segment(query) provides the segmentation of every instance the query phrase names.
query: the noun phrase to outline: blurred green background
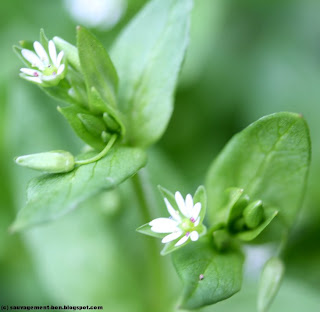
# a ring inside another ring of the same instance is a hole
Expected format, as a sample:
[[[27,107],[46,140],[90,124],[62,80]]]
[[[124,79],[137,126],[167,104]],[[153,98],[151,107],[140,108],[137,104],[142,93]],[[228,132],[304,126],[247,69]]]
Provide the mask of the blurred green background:
[[[57,102],[43,94],[41,90],[17,77],[22,64],[12,51],[12,45],[22,39],[37,40],[40,27],[44,28],[49,38],[57,35],[75,44],[75,26],[79,23],[89,27],[108,48],[123,26],[136,14],[146,1],[140,0],[70,1],[11,0],[0,3],[0,69],[0,173],[0,304],[17,305],[103,305],[105,310],[117,312],[170,311],[175,309],[181,286],[170,262],[170,256],[159,258],[159,265],[166,270],[166,276],[154,271],[148,258],[150,238],[137,234],[134,230],[143,222],[130,180],[115,191],[102,194],[82,204],[80,208],[52,223],[19,234],[9,235],[8,228],[25,201],[25,190],[28,180],[38,174],[23,168],[17,168],[13,162],[14,156],[56,149],[65,149],[78,154],[83,145],[56,110]],[[151,182],[156,201],[152,204],[154,216],[158,216],[165,208],[156,190],[156,185],[160,184],[170,189],[193,193],[196,187],[204,181],[206,171],[214,158],[231,136],[265,114],[281,111],[301,112],[309,122],[313,147],[312,163],[305,203],[296,225],[291,235],[285,258],[287,269],[284,283],[270,311],[320,311],[320,180],[320,17],[320,0],[195,0],[192,22],[190,46],[177,89],[175,109],[167,131],[158,144],[149,151],[149,162],[144,174]],[[258,273],[272,246],[249,247],[243,290],[231,299],[207,308],[202,311],[255,311]],[[107,8],[109,13],[103,16],[103,8]]]

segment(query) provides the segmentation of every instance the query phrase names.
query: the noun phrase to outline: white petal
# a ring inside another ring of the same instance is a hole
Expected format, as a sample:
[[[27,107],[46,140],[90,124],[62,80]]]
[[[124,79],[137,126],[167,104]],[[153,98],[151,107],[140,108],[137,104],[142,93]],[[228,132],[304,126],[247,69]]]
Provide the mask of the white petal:
[[[56,65],[57,61],[57,57],[56,48],[54,43],[51,39],[49,42],[48,48],[49,46],[49,54],[52,61],[55,66],[58,66]]]
[[[49,59],[47,53],[41,44],[37,41],[35,41],[33,45],[35,50],[41,61],[47,65],[49,63]]]
[[[65,64],[61,64],[63,65],[59,66],[57,73],[57,75],[59,75],[63,72],[65,68]]]
[[[43,83],[41,79],[39,77],[35,77],[23,76],[24,79],[34,82],[41,84]]]
[[[56,67],[59,67],[61,62],[64,55],[64,52],[62,51],[58,54],[56,64]]]
[[[149,223],[149,224],[152,228],[150,229],[154,232],[161,233],[167,233],[174,232],[178,229],[177,226],[177,222],[171,219],[167,218],[157,218]]]
[[[31,76],[35,77],[39,77],[41,74],[41,72],[33,69],[27,68],[21,68],[20,71],[25,74]],[[35,76],[35,72],[37,75],[39,76]]]
[[[183,244],[187,241],[189,236],[184,235],[175,245],[175,246],[179,246]]]
[[[186,199],[186,207],[189,213],[191,213],[191,212],[193,208],[193,199],[191,195],[192,194],[187,194]]]
[[[21,51],[22,55],[32,66],[37,67],[41,70],[45,68],[44,67],[43,64],[40,59],[35,53],[31,51],[26,49],[22,49]]]
[[[195,204],[191,212],[191,215],[194,220],[198,220],[197,219],[199,216],[199,214],[201,210],[201,203],[199,202]]]
[[[199,216],[197,220],[196,218],[196,222],[195,220],[194,225],[195,227],[199,225],[200,221],[200,217]]]
[[[183,215],[188,218],[191,216],[189,215],[187,210],[185,206],[185,202],[180,192],[176,192],[175,195],[175,199],[180,210]]]
[[[175,210],[170,203],[167,198],[164,198],[165,203],[168,211],[170,215],[171,215],[173,219],[179,222],[181,222],[181,218],[178,211]]]
[[[192,233],[191,231],[190,238],[192,241],[197,241],[199,239],[199,235],[197,231],[193,231]]]
[[[180,231],[176,231],[178,232],[174,232],[166,236],[162,239],[162,243],[167,243],[172,241],[176,239],[181,236],[182,232]]]
[[[56,79],[57,79],[57,75],[52,75],[46,76],[44,75],[40,78],[44,81],[52,81]]]

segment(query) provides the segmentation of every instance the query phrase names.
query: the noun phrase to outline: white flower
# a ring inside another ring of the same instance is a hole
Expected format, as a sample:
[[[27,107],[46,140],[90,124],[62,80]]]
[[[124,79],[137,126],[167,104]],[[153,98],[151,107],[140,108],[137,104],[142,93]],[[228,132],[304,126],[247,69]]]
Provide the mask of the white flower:
[[[66,71],[66,65],[62,63],[63,58],[64,54],[62,50],[57,56],[56,48],[54,42],[50,39],[48,46],[49,55],[43,46],[36,40],[33,45],[35,52],[27,49],[22,49],[21,53],[23,57],[31,66],[31,68],[21,68],[20,71],[21,71],[20,76],[25,79],[45,87],[48,86],[54,86],[58,84],[60,80],[64,78]]]
[[[148,223],[151,227],[151,231],[155,233],[169,233],[161,241],[165,244],[174,241],[180,238],[173,246],[177,247],[187,242],[189,238],[193,241],[197,241],[199,237],[198,227],[200,223],[200,212],[202,207],[200,201],[194,204],[192,196],[189,193],[184,200],[180,192],[175,192],[175,200],[179,210],[175,210],[172,206],[167,198],[164,198],[165,203],[168,211],[171,216],[168,218],[158,218]]]

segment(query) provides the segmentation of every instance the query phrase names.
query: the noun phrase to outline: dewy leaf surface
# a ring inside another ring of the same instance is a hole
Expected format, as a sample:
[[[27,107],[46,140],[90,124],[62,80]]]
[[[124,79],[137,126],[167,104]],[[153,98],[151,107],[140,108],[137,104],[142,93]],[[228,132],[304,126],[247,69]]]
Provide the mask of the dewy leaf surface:
[[[117,69],[119,77],[119,108],[127,118],[126,123],[127,131],[131,145],[147,146],[158,140],[165,130],[171,116],[173,108],[173,97],[178,75],[185,53],[188,42],[189,22],[190,12],[193,4],[193,0],[154,0],[149,3],[128,26],[119,37],[111,51],[111,55]]]
[[[292,113],[283,112],[274,114],[261,118],[233,137],[213,163],[207,176],[206,185],[208,196],[208,212],[210,221],[214,222],[215,215],[223,209],[222,200],[224,191],[230,187],[243,188],[245,193],[249,195],[251,200],[262,200],[266,206],[275,207],[279,212],[278,216],[286,226],[290,226],[294,220],[302,201],[310,160],[310,153],[311,147],[308,127],[302,116]]]
[[[191,243],[187,246],[173,253],[173,262],[179,276],[182,280],[184,285],[184,289],[181,308],[186,309],[196,309],[206,305],[212,304],[228,298],[240,290],[242,281],[242,268],[244,259],[242,253],[237,250],[231,250],[223,252],[219,252],[214,249],[212,240],[206,236],[195,243]],[[199,277],[203,274],[203,280]]]
[[[94,163],[81,166],[69,173],[63,174],[48,174],[35,178],[30,181],[27,192],[27,204],[19,213],[11,229],[15,231],[21,230],[28,227],[56,219],[74,209],[83,201],[101,191],[113,188],[136,173],[146,162],[146,155],[144,151],[136,148],[123,147],[119,147],[111,150],[105,157]]]

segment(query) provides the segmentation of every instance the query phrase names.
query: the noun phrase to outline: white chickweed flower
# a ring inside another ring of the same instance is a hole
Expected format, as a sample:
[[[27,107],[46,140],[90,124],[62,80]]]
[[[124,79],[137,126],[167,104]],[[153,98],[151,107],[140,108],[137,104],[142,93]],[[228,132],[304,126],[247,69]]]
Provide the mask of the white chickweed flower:
[[[20,76],[25,79],[37,84],[39,84],[45,87],[51,87],[56,85],[65,77],[66,71],[66,65],[62,63],[64,54],[62,50],[57,56],[56,48],[54,42],[50,39],[48,46],[49,56],[45,49],[39,41],[35,41],[33,45],[35,52],[27,49],[22,49],[21,53],[24,59],[31,64],[31,68],[21,68],[20,71],[21,71]]]

